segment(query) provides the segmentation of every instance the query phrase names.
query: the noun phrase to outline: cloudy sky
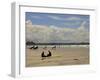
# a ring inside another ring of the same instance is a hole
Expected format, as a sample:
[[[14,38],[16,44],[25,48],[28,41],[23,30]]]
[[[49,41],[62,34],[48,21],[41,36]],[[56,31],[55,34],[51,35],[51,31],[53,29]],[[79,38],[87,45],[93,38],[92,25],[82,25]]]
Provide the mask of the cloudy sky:
[[[26,24],[26,39],[27,41],[31,41],[43,43],[51,43],[49,42],[53,43],[51,42],[56,43],[63,43],[76,42],[74,43],[83,42],[89,42],[89,15],[84,15],[68,14],[63,14],[47,13],[40,13],[26,12],[26,20],[25,18]]]

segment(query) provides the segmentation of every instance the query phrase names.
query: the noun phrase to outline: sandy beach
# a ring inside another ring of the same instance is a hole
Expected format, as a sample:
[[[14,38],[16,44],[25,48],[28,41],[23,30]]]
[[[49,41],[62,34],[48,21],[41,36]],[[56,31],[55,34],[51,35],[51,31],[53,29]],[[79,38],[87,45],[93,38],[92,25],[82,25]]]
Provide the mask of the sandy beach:
[[[35,50],[33,49],[26,48],[26,67],[32,67],[47,66],[53,66],[68,65],[78,65],[85,64],[89,64],[89,48],[85,47],[67,47],[61,48],[51,49],[50,47],[46,49],[47,51],[50,50],[52,54],[52,56],[50,57],[48,57],[43,60],[42,61],[41,55],[42,51],[46,51],[41,47]]]

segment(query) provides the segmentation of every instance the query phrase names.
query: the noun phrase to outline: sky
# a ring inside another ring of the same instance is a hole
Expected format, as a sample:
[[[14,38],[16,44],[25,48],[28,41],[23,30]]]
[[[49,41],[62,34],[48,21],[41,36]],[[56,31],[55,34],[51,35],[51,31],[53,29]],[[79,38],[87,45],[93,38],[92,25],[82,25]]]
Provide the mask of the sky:
[[[80,42],[89,42],[89,17],[91,16],[87,15],[71,14],[66,14],[50,13],[38,13],[30,12],[26,12],[25,16],[26,15],[25,21],[26,23],[26,39],[31,41],[45,43],[51,42],[52,44],[52,42],[57,43],[55,42],[60,43],[60,42],[62,43],[77,42],[75,43]]]

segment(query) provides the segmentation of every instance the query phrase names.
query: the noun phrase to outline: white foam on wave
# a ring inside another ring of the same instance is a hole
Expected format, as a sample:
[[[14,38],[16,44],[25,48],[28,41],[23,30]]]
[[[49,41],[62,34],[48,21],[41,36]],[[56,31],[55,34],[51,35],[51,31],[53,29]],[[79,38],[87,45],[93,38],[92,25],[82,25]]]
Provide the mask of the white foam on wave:
[[[54,47],[55,46],[59,48],[72,47],[82,47],[89,48],[89,45],[38,45],[38,47]],[[33,46],[26,46],[28,48]]]

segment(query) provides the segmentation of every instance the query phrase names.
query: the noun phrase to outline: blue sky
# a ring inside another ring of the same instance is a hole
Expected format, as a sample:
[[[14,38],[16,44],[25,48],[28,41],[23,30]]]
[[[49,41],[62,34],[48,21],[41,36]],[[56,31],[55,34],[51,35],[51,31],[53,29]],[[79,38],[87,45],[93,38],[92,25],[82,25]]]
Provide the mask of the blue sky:
[[[52,25],[58,27],[66,27],[73,28],[77,28],[84,22],[85,22],[85,26],[88,30],[89,28],[89,15],[83,15],[69,14],[62,14],[48,13],[40,13],[26,12],[26,21],[29,20],[33,23],[31,24],[38,25],[44,25],[51,26]]]

